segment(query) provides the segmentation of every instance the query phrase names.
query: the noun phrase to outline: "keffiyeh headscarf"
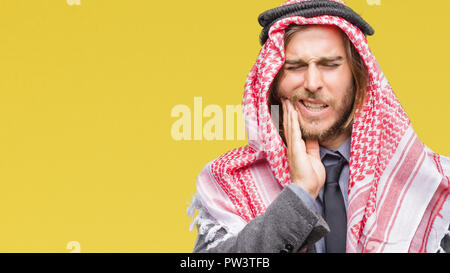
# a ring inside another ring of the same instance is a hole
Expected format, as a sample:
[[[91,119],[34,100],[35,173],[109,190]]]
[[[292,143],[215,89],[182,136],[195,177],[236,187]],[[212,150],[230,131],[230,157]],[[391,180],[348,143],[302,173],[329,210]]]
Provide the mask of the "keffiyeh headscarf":
[[[346,34],[359,53],[369,73],[366,97],[362,111],[356,112],[352,126],[347,221],[347,252],[436,252],[449,226],[450,212],[450,159],[435,153],[422,143],[414,131],[408,118],[369,48],[365,35],[373,35],[373,30],[355,15],[344,10],[349,8],[340,0],[292,0],[284,3],[282,9],[293,8],[272,22],[270,15],[260,16],[260,23],[264,27],[261,37],[263,46],[255,64],[248,75],[242,104],[249,141],[248,145],[228,152],[207,164],[197,178],[197,194],[194,198],[191,210],[198,208],[200,212],[193,224],[199,225],[199,233],[207,233],[206,240],[211,239],[219,228],[224,228],[229,234],[224,237],[235,235],[252,219],[262,214],[283,188],[289,185],[290,177],[286,147],[272,119],[268,105],[269,87],[285,61],[284,44],[284,31],[290,24],[305,25],[309,24],[337,26]],[[321,7],[310,7],[324,2],[331,3],[329,10],[322,8],[317,16],[317,10]],[[215,220],[206,219],[203,213],[207,213]],[[212,222],[215,227],[206,230]]]

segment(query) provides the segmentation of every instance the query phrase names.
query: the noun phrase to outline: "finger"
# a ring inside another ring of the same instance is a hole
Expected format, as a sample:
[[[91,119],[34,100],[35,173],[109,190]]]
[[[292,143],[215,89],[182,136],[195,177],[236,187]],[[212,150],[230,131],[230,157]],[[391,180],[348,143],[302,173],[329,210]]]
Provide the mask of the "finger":
[[[313,140],[314,139],[306,139],[305,144],[307,153],[315,158],[320,160],[320,150],[319,143],[317,139]]]
[[[303,162],[307,161],[307,155],[306,150],[305,143],[302,138],[302,133],[301,133],[299,121],[297,112],[294,108],[292,104],[290,104],[290,112],[292,117],[291,134],[292,152],[295,153],[297,159]]]
[[[299,127],[296,110],[294,108],[291,102],[287,101],[287,107],[289,108],[290,124],[289,130],[290,140],[290,148],[292,157],[294,161],[301,160],[299,161],[304,161],[306,158],[306,154],[304,144],[302,139],[301,138],[301,133]]]
[[[286,132],[287,138],[288,148],[290,152],[292,148],[292,138],[291,131],[292,123],[290,110],[289,105],[289,101],[287,100],[284,102],[286,103],[287,117],[287,128]]]
[[[289,105],[291,116],[291,123],[292,121],[291,128],[291,136],[295,141],[299,141],[303,140],[300,138],[302,137],[300,128],[299,124],[298,115],[297,111],[296,111],[293,106],[289,101]]]
[[[282,103],[283,111],[283,118],[284,138],[286,143],[287,153],[288,161],[291,157],[289,140],[288,123],[288,111],[286,105],[286,103],[284,99],[281,99]]]
[[[288,118],[287,115],[287,111],[286,104],[284,99],[281,100],[282,104],[282,107],[283,111],[282,115],[283,121],[283,131],[285,140],[287,145],[288,142],[287,137],[287,130],[288,130],[287,126],[287,122]]]
[[[291,146],[291,136],[290,132],[291,124],[290,111],[288,105],[288,100],[286,100],[284,101],[286,113],[286,122],[285,135],[288,148]]]
[[[299,129],[301,128],[300,125],[301,116],[301,112],[300,111],[296,111],[297,116],[296,114],[296,116],[298,121]],[[300,137],[302,137],[302,134],[300,129]]]

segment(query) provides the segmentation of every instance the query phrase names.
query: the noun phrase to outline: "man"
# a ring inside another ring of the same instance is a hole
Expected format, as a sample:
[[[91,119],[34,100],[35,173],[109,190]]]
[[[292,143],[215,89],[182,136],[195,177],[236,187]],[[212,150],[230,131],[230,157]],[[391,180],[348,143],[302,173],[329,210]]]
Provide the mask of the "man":
[[[259,22],[264,28],[261,36],[262,50],[247,79],[243,102],[249,145],[228,152],[205,166],[197,179],[197,194],[189,211],[192,216],[196,208],[200,211],[192,226],[198,225],[198,235],[194,252],[450,252],[448,231],[450,218],[450,160],[433,152],[419,141],[411,126],[410,122],[369,49],[365,35],[373,35],[373,29],[357,14],[339,0],[293,0],[260,15]],[[277,130],[278,114],[273,106],[281,105],[281,128]]]

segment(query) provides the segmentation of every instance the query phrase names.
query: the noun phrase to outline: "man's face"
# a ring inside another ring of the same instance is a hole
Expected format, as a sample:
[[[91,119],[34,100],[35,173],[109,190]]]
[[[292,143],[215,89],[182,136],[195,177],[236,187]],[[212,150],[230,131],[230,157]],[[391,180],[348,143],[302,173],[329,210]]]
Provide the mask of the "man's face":
[[[336,27],[314,25],[305,28],[295,33],[285,49],[286,61],[282,69],[278,83],[278,96],[289,99],[299,114],[300,127],[304,138],[312,138],[321,141],[343,134],[341,128],[350,114],[354,99],[354,91],[352,74],[347,56],[342,32]]]

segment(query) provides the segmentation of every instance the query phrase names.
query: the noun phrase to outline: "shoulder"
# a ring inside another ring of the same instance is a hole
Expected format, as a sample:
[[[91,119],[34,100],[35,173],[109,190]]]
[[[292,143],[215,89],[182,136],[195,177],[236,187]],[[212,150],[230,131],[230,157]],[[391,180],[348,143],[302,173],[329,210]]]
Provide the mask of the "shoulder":
[[[231,175],[237,172],[242,169],[250,167],[258,158],[257,151],[253,148],[247,145],[242,147],[236,148],[225,153],[221,155],[215,159],[207,163],[200,171],[200,175],[210,175],[216,180],[221,180],[222,177]]]

